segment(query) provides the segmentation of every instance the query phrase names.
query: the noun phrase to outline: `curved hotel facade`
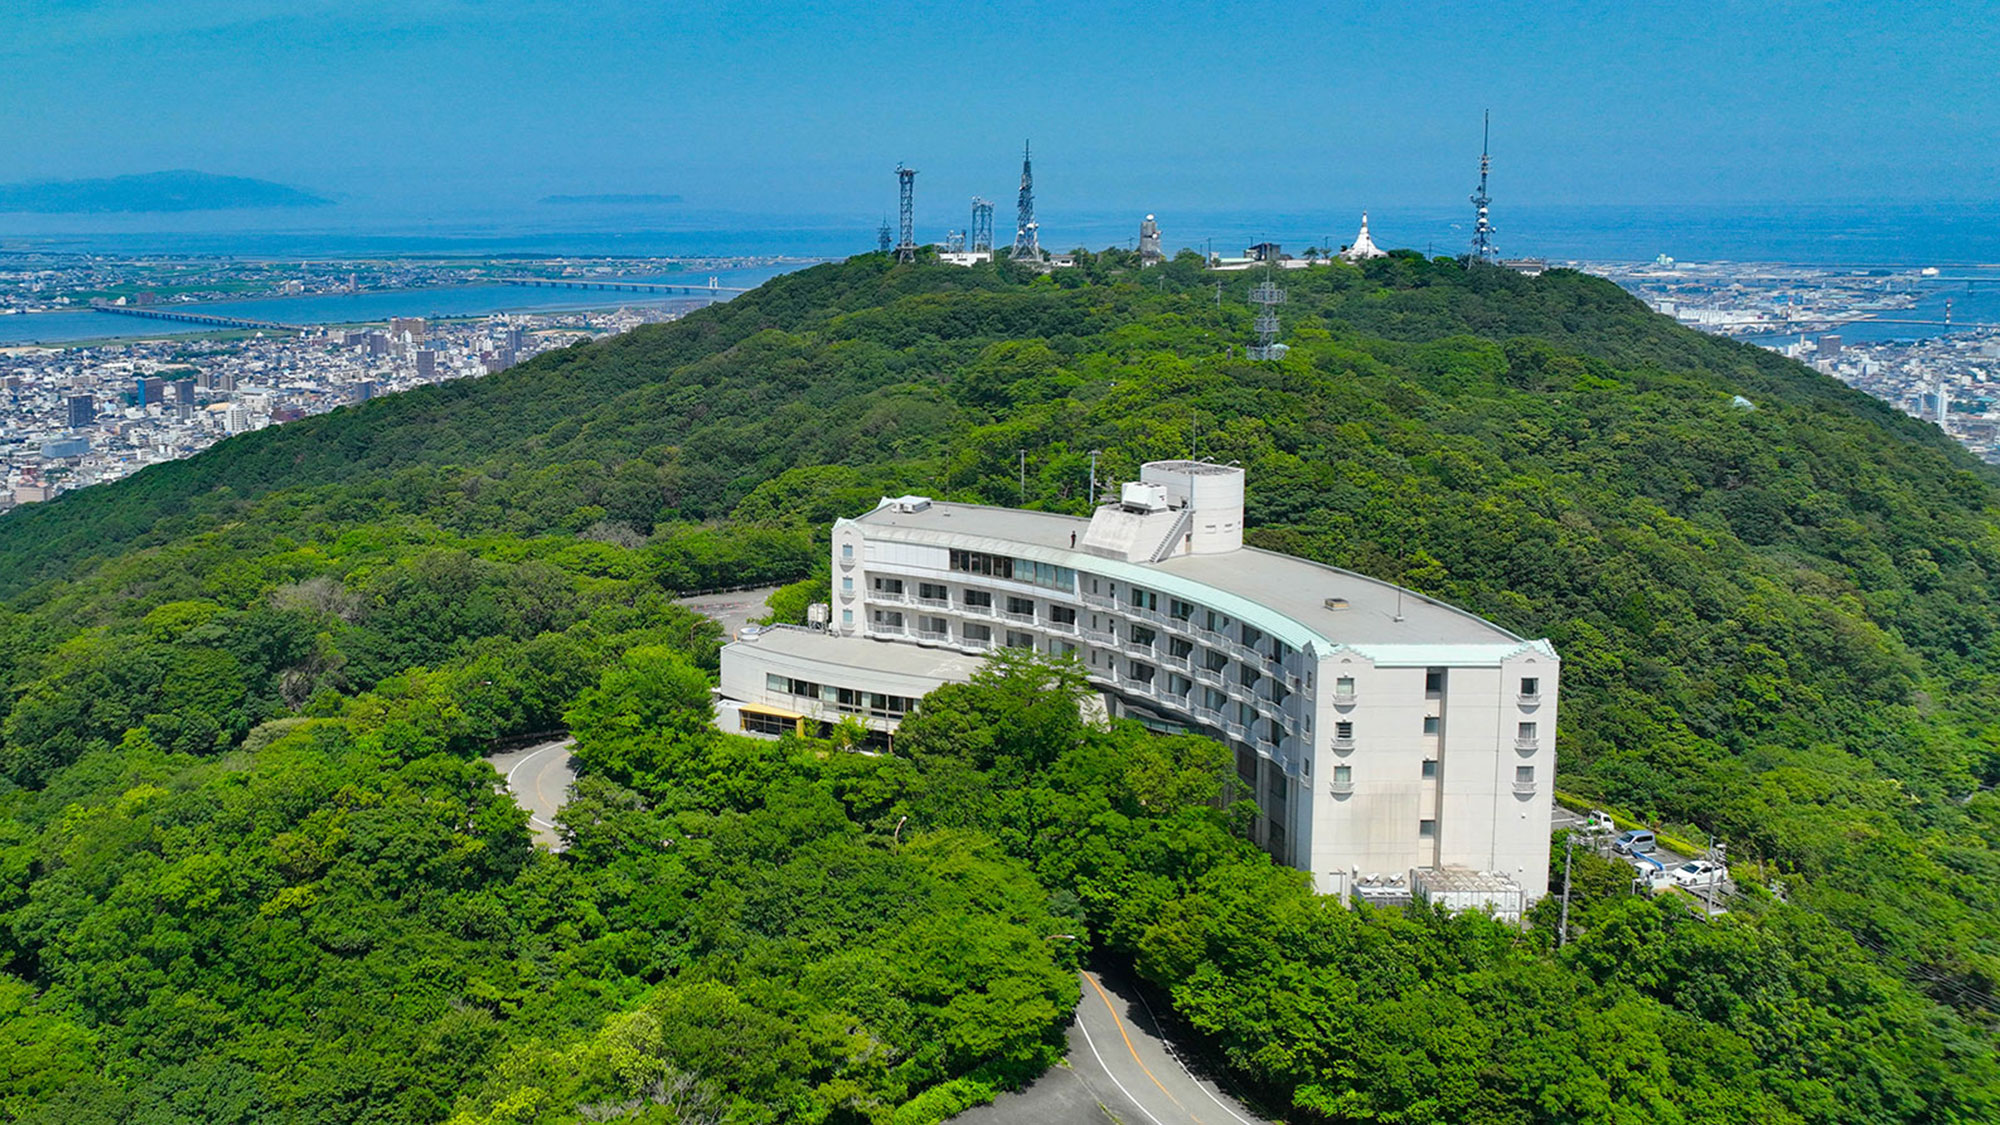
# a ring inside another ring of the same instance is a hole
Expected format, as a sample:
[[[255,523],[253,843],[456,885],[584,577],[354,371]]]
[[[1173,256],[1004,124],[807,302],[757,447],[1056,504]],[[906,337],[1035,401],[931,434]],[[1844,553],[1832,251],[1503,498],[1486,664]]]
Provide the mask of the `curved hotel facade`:
[[[799,722],[853,716],[887,731],[930,689],[971,676],[984,652],[1005,646],[1076,655],[1110,712],[1160,729],[1201,733],[1231,746],[1239,779],[1260,810],[1254,838],[1278,860],[1309,872],[1320,891],[1335,894],[1412,880],[1486,887],[1510,883],[1527,902],[1546,893],[1559,661],[1548,641],[1523,639],[1469,613],[1375,579],[1243,545],[1244,472],[1196,460],[1153,462],[1090,518],[902,497],[835,525],[832,535],[832,604],[824,630],[780,629],[724,647],[718,721],[728,729],[773,733]]]

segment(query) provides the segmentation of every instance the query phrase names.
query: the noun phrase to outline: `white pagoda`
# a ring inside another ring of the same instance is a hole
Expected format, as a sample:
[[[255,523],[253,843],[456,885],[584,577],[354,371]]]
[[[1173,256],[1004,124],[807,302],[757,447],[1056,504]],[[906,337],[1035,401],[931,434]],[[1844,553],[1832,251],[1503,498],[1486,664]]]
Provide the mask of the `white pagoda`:
[[[1347,261],[1357,261],[1388,256],[1386,251],[1381,250],[1373,241],[1370,235],[1367,212],[1363,212],[1360,229],[1352,245],[1340,253],[1340,258]]]

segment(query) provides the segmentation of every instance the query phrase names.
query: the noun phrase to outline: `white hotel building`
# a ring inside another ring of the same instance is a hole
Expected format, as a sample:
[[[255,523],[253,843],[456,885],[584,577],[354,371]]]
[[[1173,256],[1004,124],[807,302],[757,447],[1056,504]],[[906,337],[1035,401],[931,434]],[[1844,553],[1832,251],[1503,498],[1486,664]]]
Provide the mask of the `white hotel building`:
[[[1253,837],[1278,860],[1309,872],[1325,894],[1415,882],[1468,894],[1510,882],[1528,902],[1547,892],[1559,660],[1547,640],[1526,640],[1474,615],[1373,578],[1242,545],[1245,474],[1239,468],[1192,461],[1153,462],[1090,518],[902,497],[833,527],[831,616],[823,630],[780,628],[723,649],[718,722],[728,729],[767,733],[853,716],[886,732],[930,689],[971,676],[984,652],[1003,645],[1077,656],[1109,712],[1160,729],[1203,733],[1232,748],[1238,776],[1260,810]]]

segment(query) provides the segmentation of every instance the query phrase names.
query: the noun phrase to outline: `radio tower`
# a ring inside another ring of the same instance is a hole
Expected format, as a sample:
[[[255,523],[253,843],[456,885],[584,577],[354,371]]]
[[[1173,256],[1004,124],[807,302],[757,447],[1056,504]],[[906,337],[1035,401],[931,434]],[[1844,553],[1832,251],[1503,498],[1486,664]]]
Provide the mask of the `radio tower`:
[[[975,253],[984,251],[990,255],[993,249],[992,223],[994,208],[994,204],[980,197],[975,197],[972,201],[972,221],[970,229],[970,250]]]
[[[1259,312],[1252,323],[1258,339],[1257,344],[1247,349],[1248,358],[1255,360],[1280,359],[1288,349],[1285,345],[1275,343],[1279,330],[1279,320],[1275,313],[1275,306],[1286,303],[1287,295],[1285,290],[1276,286],[1267,279],[1252,289],[1249,295],[1252,302],[1259,306]]]
[[[1013,260],[1040,260],[1036,222],[1035,218],[1031,159],[1028,144],[1024,141],[1024,161],[1017,206],[1017,233],[1012,252]]]
[[[885,215],[878,230],[878,247],[880,252],[885,253],[889,252],[893,244],[893,233]]]
[[[916,171],[899,164],[896,169],[899,182],[899,202],[900,240],[895,248],[897,260],[901,262],[914,262],[916,255],[916,246],[914,242],[913,203],[913,183]]]
[[[1479,185],[1477,190],[1470,198],[1476,209],[1476,218],[1471,251],[1471,259],[1478,262],[1492,262],[1497,256],[1497,248],[1492,241],[1492,235],[1496,233],[1489,219],[1490,196],[1488,190],[1488,177],[1490,166],[1490,109],[1486,114],[1483,130]]]

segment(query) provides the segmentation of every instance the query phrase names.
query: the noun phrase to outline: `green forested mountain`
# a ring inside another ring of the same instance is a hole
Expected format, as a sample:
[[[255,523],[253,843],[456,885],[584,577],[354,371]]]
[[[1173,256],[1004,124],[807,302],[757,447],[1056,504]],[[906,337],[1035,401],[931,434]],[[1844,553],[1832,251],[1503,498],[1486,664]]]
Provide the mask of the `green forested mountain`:
[[[2000,525],[1995,478],[1932,429],[1774,355],[1676,328],[1607,283],[1560,270],[1535,279],[1407,256],[1285,274],[1285,360],[1246,362],[1248,277],[1104,253],[1051,276],[862,259],[803,272],[681,321],[232,440],[197,457],[0,517],[0,1119],[288,1121],[931,1120],[1046,1062],[1075,991],[1067,931],[1140,968],[1241,1085],[1273,1113],[1330,1121],[1973,1121],[2000,1118],[1995,982],[2000,973]],[[1689,835],[1721,837],[1756,885],[1727,921],[1620,896],[1617,870],[1584,862],[1575,876],[1574,942],[1556,951],[1549,915],[1523,935],[1481,920],[1341,910],[1240,841],[1211,744],[1077,725],[1062,670],[1019,668],[930,699],[894,759],[720,737],[698,722],[715,631],[670,603],[676,590],[811,575],[827,522],[898,491],[1019,504],[1027,450],[1026,504],[1080,512],[1091,448],[1112,478],[1189,449],[1248,468],[1253,542],[1398,580],[1555,643],[1565,658],[1560,787]],[[572,726],[586,772],[561,857],[539,852],[478,754],[495,739]]]

